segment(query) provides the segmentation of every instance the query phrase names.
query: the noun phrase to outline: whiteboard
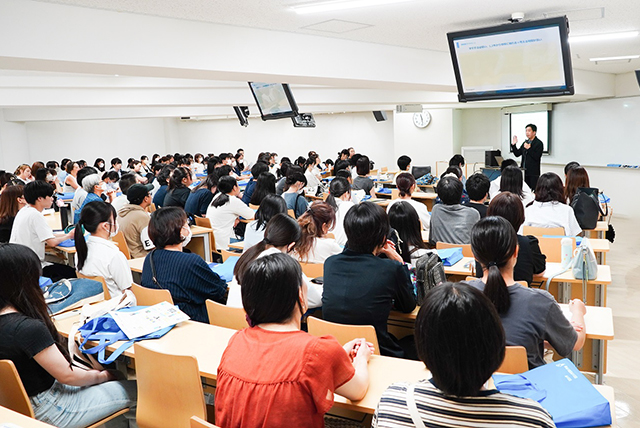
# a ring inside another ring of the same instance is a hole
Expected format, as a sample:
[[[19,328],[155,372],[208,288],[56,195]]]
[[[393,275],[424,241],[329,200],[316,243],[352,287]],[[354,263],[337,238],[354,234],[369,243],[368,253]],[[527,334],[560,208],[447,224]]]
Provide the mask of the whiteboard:
[[[605,166],[609,164],[640,165],[640,97],[629,97],[562,104],[554,105],[551,117],[551,131],[552,137],[551,154],[542,158],[542,163],[552,163],[565,164],[570,161],[576,161],[587,166]]]

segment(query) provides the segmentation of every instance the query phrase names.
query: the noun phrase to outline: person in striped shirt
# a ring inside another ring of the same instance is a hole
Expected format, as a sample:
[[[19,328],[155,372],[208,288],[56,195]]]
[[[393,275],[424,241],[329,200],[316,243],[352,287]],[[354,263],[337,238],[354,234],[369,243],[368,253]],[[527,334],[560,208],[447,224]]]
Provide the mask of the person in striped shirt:
[[[393,383],[383,394],[377,407],[372,424],[373,428],[406,427],[540,427],[556,427],[551,417],[536,401],[512,396],[487,387],[487,382],[503,361],[505,353],[505,335],[498,314],[489,299],[478,290],[464,283],[445,283],[433,289],[428,293],[416,319],[415,336],[418,355],[431,372],[432,378],[415,383]]]

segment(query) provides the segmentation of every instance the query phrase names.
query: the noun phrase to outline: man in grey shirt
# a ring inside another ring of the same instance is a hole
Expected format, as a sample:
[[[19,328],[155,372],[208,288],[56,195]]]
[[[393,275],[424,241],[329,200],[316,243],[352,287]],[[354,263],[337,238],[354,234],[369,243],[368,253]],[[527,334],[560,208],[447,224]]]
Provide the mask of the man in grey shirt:
[[[470,244],[470,237],[471,229],[476,222],[480,220],[480,215],[477,210],[460,204],[463,190],[463,184],[458,178],[447,176],[440,180],[437,186],[437,193],[442,203],[435,205],[432,211],[429,235],[429,241],[433,246],[437,242],[443,242],[457,244]]]

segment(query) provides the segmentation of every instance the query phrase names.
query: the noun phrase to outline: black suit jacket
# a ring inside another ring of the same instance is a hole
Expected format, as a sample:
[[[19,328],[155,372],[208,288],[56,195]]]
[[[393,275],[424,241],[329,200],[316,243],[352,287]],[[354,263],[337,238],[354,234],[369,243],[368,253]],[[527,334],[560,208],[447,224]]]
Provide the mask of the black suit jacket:
[[[540,177],[540,163],[542,154],[544,149],[543,144],[536,136],[534,139],[530,141],[531,147],[528,149],[524,148],[525,141],[523,142],[519,149],[511,144],[511,150],[516,157],[522,156],[521,167],[525,169],[525,177],[530,176]]]

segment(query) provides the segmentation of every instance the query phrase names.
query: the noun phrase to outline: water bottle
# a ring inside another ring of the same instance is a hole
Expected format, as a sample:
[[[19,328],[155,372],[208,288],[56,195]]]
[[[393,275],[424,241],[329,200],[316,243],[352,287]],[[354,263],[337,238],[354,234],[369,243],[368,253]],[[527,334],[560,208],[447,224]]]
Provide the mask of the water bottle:
[[[561,239],[561,266],[564,268],[568,267],[569,263],[571,262],[573,249],[573,242],[571,238],[566,237]]]

